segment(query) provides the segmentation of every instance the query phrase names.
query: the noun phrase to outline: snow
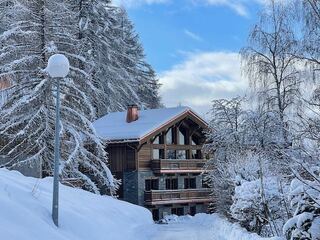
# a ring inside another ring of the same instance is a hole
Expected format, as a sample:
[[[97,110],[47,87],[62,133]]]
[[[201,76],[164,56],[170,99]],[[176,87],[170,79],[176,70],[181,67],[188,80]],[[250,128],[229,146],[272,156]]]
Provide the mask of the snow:
[[[0,169],[0,239],[21,240],[43,240],[44,236],[46,240],[86,240],[90,239],[99,240],[111,239],[116,240],[264,240],[257,235],[249,233],[238,225],[229,222],[217,214],[198,214],[194,217],[188,216],[179,217],[171,215],[167,217],[169,224],[154,224],[151,214],[147,209],[105,196],[96,195],[82,190],[60,185],[60,217],[59,228],[56,228],[51,219],[52,178],[39,179],[26,177],[15,171]]]
[[[318,217],[314,219],[310,228],[309,231],[314,238],[316,239],[320,239],[320,217]]]
[[[142,138],[156,129],[164,125],[170,121],[176,118],[189,111],[193,111],[187,107],[177,107],[173,108],[165,108],[159,109],[139,110],[139,120],[129,123],[126,122],[126,111],[122,112],[114,112],[107,115],[95,121],[93,125],[98,135],[102,138],[106,140],[137,140]]]
[[[70,66],[69,60],[68,59],[65,55],[61,54],[55,54],[50,57],[48,61],[48,65],[46,69],[46,70],[52,78],[58,77],[62,77],[62,78],[67,76],[69,72]]]
[[[312,213],[306,212],[304,212],[298,215],[297,216],[297,223],[296,223],[298,228],[301,228],[303,224],[307,221],[311,221],[310,222],[313,220],[314,216],[314,214]]]
[[[152,227],[154,225],[149,211],[141,207],[137,206],[105,196],[96,195],[89,192],[60,185],[60,226],[57,230],[51,219],[52,178],[41,179],[28,178],[15,171],[9,171],[5,169],[0,169],[0,239],[21,240],[43,240],[45,235],[45,240],[89,240],[87,239],[102,240],[108,239],[117,240],[128,240],[139,239],[143,240],[140,232],[134,230],[141,225]]]
[[[270,239],[276,240],[281,238],[264,238],[260,237],[256,234],[249,233],[238,225],[229,222],[217,214],[198,214],[193,217],[189,216],[184,216],[178,217],[174,215],[168,216],[166,218],[169,224],[157,225],[155,226],[157,230],[151,229],[143,229],[146,233],[148,240],[265,240]]]
[[[320,239],[320,219],[319,215],[317,211],[318,207],[317,201],[319,198],[319,183],[316,181],[304,180],[303,182],[298,179],[293,179],[290,186],[290,194],[291,206],[295,211],[294,216],[287,221],[283,228],[283,233],[291,236],[291,238],[301,238],[307,236],[311,239]]]

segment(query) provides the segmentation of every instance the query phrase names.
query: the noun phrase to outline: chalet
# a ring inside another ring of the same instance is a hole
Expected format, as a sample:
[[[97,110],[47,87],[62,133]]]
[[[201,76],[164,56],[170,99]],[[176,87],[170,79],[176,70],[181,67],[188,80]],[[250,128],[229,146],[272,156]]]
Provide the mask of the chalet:
[[[201,173],[206,160],[201,152],[205,139],[203,131],[207,126],[206,122],[188,107],[183,107],[143,110],[139,110],[137,106],[131,105],[126,112],[117,112],[111,113],[97,120],[94,124],[97,134],[106,141],[106,149],[108,153],[110,168],[115,177],[122,180],[122,185],[118,192],[119,198],[132,203],[146,207],[151,211],[155,220],[163,217],[168,214],[184,215],[189,214],[193,215],[200,212],[206,212],[209,201],[209,190],[204,186]]]

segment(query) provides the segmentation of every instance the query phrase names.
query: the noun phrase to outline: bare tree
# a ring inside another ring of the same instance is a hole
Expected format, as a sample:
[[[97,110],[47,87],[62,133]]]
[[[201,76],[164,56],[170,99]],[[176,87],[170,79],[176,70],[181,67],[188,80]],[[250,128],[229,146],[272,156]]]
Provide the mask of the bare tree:
[[[299,60],[296,56],[299,50],[298,46],[292,26],[292,19],[288,13],[291,6],[270,0],[270,6],[260,15],[260,21],[253,29],[249,37],[248,46],[242,49],[241,53],[244,69],[246,74],[249,78],[253,90],[256,91],[267,111],[273,111],[278,114],[282,124],[282,133],[284,142],[287,144],[288,140],[286,131],[287,119],[286,115],[289,108],[294,105],[295,101],[300,98],[300,81],[299,72],[297,66]]]
[[[303,0],[303,17],[302,19],[304,23],[304,35],[302,43],[303,50],[303,54],[302,58],[303,58],[316,65],[319,71],[320,59],[319,61],[320,53],[320,46],[319,42],[320,32],[320,0]]]

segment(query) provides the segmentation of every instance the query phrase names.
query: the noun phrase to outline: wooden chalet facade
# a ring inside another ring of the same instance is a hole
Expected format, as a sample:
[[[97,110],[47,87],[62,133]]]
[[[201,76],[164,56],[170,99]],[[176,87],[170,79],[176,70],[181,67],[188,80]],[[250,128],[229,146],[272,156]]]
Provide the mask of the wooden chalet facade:
[[[207,126],[206,122],[190,109],[186,107],[182,107],[163,109],[143,110],[139,112],[137,106],[130,106],[127,112],[119,113],[111,113],[95,122],[94,125],[97,132],[102,138],[106,139],[110,168],[115,177],[122,180],[122,184],[118,192],[119,198],[132,203],[146,207],[152,211],[155,220],[159,219],[168,214],[174,214],[181,215],[198,213],[207,211],[207,206],[210,200],[209,195],[209,189],[204,187],[201,174],[206,161],[202,153],[202,147],[205,140],[203,131]]]

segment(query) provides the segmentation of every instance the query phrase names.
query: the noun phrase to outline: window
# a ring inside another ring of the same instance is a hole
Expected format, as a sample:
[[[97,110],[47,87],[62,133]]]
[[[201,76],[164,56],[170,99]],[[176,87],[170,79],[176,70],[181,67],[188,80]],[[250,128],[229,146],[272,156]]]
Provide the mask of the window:
[[[192,138],[192,145],[199,145],[200,143],[199,137],[195,135],[193,135]]]
[[[202,155],[201,157],[202,153],[201,155],[201,150],[192,150],[192,159],[202,159]]]
[[[166,144],[175,144],[176,141],[175,140],[174,128],[169,128],[169,129],[166,134]]]
[[[190,209],[190,215],[192,216],[196,215],[196,206],[191,206]]]
[[[179,150],[177,151],[176,152],[176,159],[187,159],[187,150]]]
[[[155,190],[159,190],[159,179],[146,179],[145,182],[145,189],[146,191]]]
[[[185,178],[184,181],[184,188],[187,189],[196,189],[196,178]]]
[[[154,144],[164,144],[164,139],[163,134],[160,134],[156,136],[152,142]]]
[[[210,187],[207,181],[203,180],[202,181],[202,188],[210,188]]]
[[[170,178],[166,179],[166,189],[169,190],[173,190],[178,189],[178,179],[176,178]]]
[[[167,159],[176,159],[176,151],[174,150],[168,150],[167,153]]]
[[[172,208],[171,210],[171,214],[173,214],[179,216],[183,216],[184,214],[184,208],[182,207],[178,207],[180,208]]]
[[[153,149],[153,159],[163,159],[165,158],[164,153],[164,149]]]
[[[179,145],[187,145],[188,143],[188,141],[187,130],[181,127],[179,127]]]
[[[152,212],[153,219],[154,221],[158,221],[160,217],[159,216],[159,209],[153,209]]]

